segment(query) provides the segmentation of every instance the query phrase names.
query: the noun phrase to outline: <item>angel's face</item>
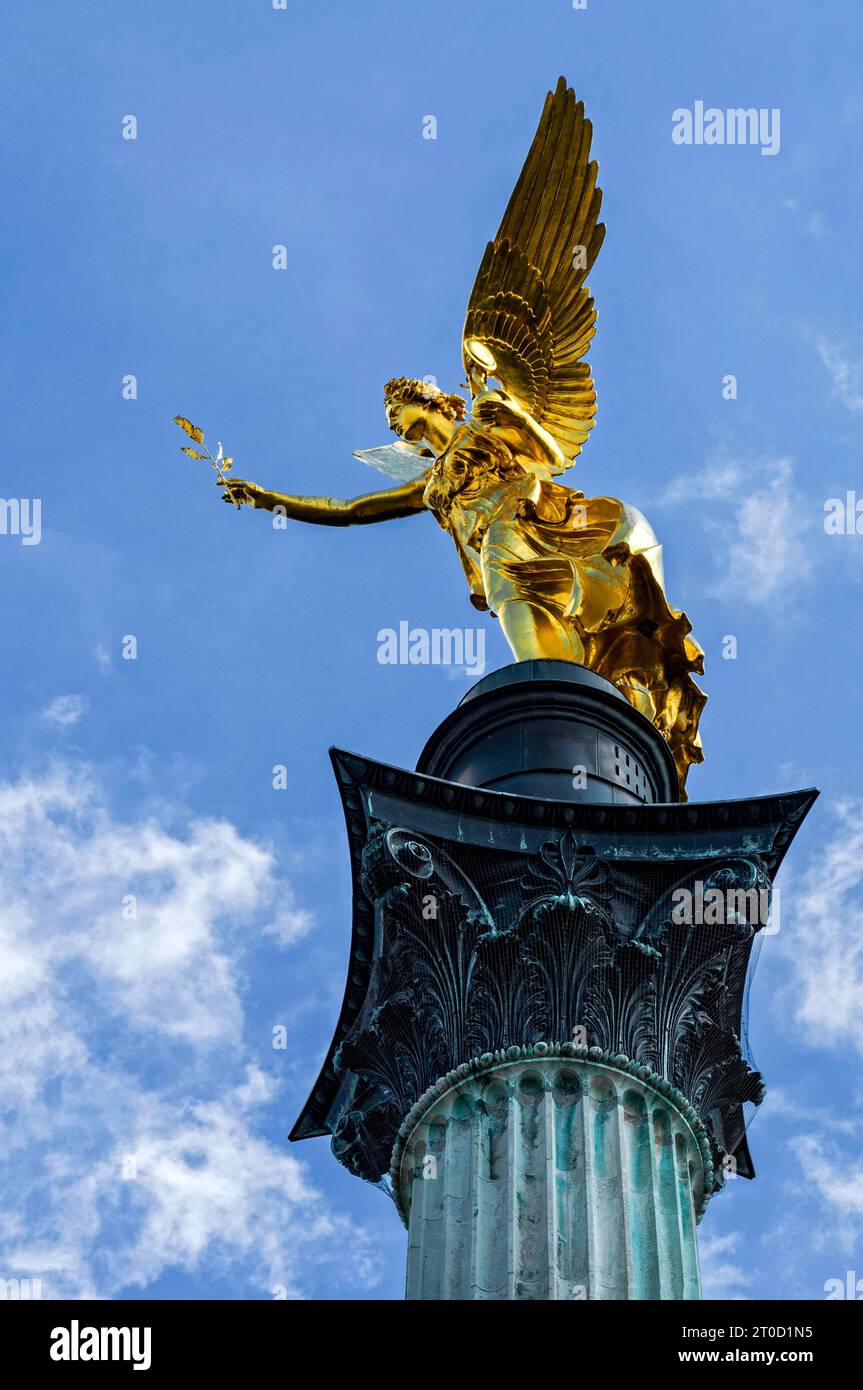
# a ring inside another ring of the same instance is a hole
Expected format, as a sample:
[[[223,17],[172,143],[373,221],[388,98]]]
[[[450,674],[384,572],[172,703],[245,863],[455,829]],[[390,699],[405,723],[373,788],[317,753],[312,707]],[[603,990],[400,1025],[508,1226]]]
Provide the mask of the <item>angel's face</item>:
[[[452,431],[452,423],[445,415],[426,404],[411,402],[401,403],[394,401],[387,407],[387,417],[390,428],[403,439],[412,443],[427,442],[437,449],[444,445]]]
[[[426,422],[426,407],[416,403],[405,403],[393,402],[387,409],[388,422],[391,429],[402,438],[411,442],[418,442],[424,438]]]

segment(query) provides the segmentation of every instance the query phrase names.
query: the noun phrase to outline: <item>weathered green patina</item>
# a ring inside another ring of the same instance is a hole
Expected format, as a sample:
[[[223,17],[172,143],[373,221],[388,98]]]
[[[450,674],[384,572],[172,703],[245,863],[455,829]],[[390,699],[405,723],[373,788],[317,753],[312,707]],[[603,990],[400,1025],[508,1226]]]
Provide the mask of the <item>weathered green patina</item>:
[[[342,1011],[323,1069],[290,1138],[329,1134],[338,1160],[368,1182],[388,1182],[410,1230],[409,1297],[697,1298],[695,1223],[726,1172],[753,1177],[745,1120],[765,1091],[745,1046],[744,998],[750,959],[777,868],[817,792],[688,805],[654,800],[668,784],[667,750],[655,730],[592,673],[582,692],[572,665],[558,678],[545,662],[488,677],[465,699],[461,742],[457,710],[431,742],[417,773],[336,751],[332,755],[346,814],[354,878],[354,933]],[[588,787],[565,800],[524,793],[566,787],[572,741],[595,760]],[[676,913],[681,895],[696,905],[717,896],[733,905],[718,921]],[[531,1230],[527,1263],[515,1254]],[[495,1095],[499,1118],[490,1121],[489,1094]],[[495,717],[483,725],[483,699]],[[428,763],[456,778],[428,774]]]

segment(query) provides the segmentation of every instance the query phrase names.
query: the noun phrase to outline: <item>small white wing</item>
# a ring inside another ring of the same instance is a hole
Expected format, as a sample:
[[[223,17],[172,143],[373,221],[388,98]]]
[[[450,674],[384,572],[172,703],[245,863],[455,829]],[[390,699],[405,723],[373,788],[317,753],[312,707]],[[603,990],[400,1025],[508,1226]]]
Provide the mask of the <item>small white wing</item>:
[[[353,451],[354,456],[375,469],[400,482],[410,482],[420,479],[428,470],[434,461],[434,455],[429,451],[415,447],[404,440],[368,449]]]

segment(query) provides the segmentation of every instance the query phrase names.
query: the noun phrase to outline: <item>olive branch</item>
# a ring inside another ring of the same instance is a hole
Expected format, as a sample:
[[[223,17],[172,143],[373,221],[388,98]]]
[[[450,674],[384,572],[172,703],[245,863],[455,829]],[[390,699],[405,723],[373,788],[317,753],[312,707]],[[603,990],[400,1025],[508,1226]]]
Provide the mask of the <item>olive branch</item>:
[[[224,456],[221,441],[217,446],[217,452],[214,457],[204,442],[204,431],[194,425],[187,418],[177,415],[173,421],[197,444],[203,448],[203,453],[189,446],[182,447],[180,451],[194,460],[208,460],[217,473],[220,480],[225,486],[226,495],[230,497],[235,507],[240,511],[241,505],[232,494],[228,485],[229,480],[226,475],[233,465],[233,457]]]

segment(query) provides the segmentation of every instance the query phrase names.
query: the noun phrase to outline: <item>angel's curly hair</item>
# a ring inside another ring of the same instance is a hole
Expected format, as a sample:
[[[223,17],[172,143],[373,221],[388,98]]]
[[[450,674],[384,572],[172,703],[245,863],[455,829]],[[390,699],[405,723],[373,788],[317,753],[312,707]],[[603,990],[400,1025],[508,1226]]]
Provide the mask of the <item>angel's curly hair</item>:
[[[400,404],[424,404],[431,405],[448,419],[458,421],[466,417],[466,402],[460,395],[443,393],[435,384],[418,379],[400,377],[387,380],[384,389],[385,403],[387,407],[394,401]]]

